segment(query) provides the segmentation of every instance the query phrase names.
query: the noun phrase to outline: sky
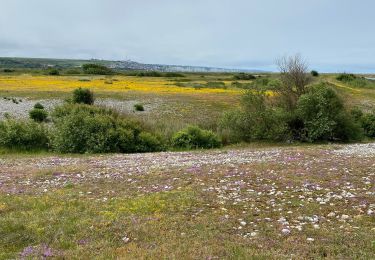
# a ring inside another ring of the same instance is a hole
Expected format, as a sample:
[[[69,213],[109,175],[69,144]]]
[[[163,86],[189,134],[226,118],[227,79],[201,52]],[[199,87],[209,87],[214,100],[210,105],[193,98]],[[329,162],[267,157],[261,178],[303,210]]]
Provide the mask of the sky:
[[[147,63],[208,66],[230,68],[276,70],[275,60],[283,56],[299,53],[308,61],[310,68],[325,72],[375,72],[375,1],[371,0],[192,0],[65,0],[61,1],[43,0],[0,0],[0,57],[29,57],[86,59],[132,60]]]

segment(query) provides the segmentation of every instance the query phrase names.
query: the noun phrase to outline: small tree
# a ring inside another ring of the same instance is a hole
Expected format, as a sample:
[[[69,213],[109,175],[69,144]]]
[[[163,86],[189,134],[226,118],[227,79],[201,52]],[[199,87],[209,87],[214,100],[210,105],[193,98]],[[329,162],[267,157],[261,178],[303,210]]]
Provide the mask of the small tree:
[[[318,77],[319,75],[318,71],[314,70],[313,71],[312,69],[311,74],[313,77]]]
[[[298,54],[288,57],[285,56],[277,60],[277,64],[279,68],[280,72],[280,78],[282,83],[278,91],[282,98],[288,110],[293,110],[297,103],[298,98],[302,95],[306,93],[306,89],[311,80],[310,75],[308,72],[308,65],[306,61]]]

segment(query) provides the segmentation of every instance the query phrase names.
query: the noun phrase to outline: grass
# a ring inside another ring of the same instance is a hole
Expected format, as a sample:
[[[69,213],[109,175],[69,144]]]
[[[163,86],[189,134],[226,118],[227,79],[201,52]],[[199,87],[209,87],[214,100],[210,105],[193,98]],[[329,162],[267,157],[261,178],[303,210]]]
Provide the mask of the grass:
[[[158,259],[162,258],[201,259],[212,258],[229,259],[352,258],[370,259],[375,256],[373,230],[375,218],[366,213],[375,202],[371,190],[371,183],[374,155],[363,158],[335,154],[332,145],[298,147],[249,149],[203,152],[144,155],[62,157],[41,155],[37,157],[1,158],[2,166],[0,176],[8,178],[0,188],[0,259],[15,258],[23,254],[29,257],[40,257],[45,254],[60,258],[76,259],[81,258],[114,259]],[[244,163],[235,162],[240,158],[254,158]],[[228,158],[222,162],[216,160],[218,155]],[[291,234],[281,233],[287,226]],[[322,198],[327,203],[321,204],[317,198]],[[196,159],[202,156],[209,156],[201,161]],[[355,197],[345,197],[349,191]],[[335,212],[335,217],[327,217],[331,212]],[[342,215],[349,215],[348,219],[343,220]],[[174,162],[173,166],[164,160]]]
[[[28,152],[0,149],[0,259],[53,257],[63,259],[293,259],[371,259],[375,257],[375,216],[370,211],[375,211],[374,188],[374,153],[363,145],[364,156],[336,153],[344,146],[338,145],[275,144],[259,142],[250,144],[241,144],[210,151],[179,152],[125,155],[62,155],[38,151]],[[37,100],[69,97],[71,90],[79,86],[92,88],[98,97],[139,102],[143,104],[157,104],[156,108],[133,114],[164,136],[168,136],[190,124],[197,124],[205,128],[216,130],[218,119],[224,111],[238,105],[242,90],[232,87],[232,74],[186,74],[183,79],[122,76],[105,77],[87,76],[41,76],[0,74],[0,96],[29,98]],[[329,81],[350,106],[359,106],[369,110],[375,107],[375,89],[359,88],[336,80],[334,75],[322,75],[315,81]],[[197,83],[203,88],[193,88]]]

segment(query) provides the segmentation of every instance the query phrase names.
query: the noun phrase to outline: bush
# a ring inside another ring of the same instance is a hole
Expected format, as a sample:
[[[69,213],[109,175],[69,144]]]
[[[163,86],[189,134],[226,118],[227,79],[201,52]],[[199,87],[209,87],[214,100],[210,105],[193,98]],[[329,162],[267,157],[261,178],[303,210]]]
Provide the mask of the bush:
[[[48,113],[44,109],[34,108],[29,112],[29,117],[36,122],[42,122],[46,121],[47,117],[48,117]]]
[[[47,72],[48,75],[60,75],[60,71],[57,69],[49,69]]]
[[[172,72],[168,72],[163,76],[168,77],[184,77],[186,76],[180,73]]]
[[[44,109],[44,106],[38,102],[38,104],[37,102],[34,106],[35,109]]]
[[[357,78],[356,75],[352,74],[343,73],[339,75],[336,78],[337,80],[342,81],[351,81],[356,79]]]
[[[97,64],[85,64],[83,65],[82,66],[83,72],[86,74],[103,75],[110,75],[114,74],[114,71],[111,69],[105,66]]]
[[[143,72],[138,72],[136,75],[136,76],[141,77],[162,77],[163,75],[162,73],[155,71],[145,71]]]
[[[281,109],[277,107],[273,107],[270,103],[269,97],[263,91],[252,91],[250,90],[243,96],[240,109],[234,109],[233,111],[225,113],[220,122],[220,129],[227,137],[229,142],[247,141],[256,140],[283,140],[288,138],[286,118],[287,118],[287,114]]]
[[[319,75],[318,71],[314,70],[313,71],[312,69],[311,74],[313,77],[318,77]]]
[[[67,69],[65,73],[69,75],[76,75],[81,74],[81,70],[79,69]]]
[[[164,148],[161,142],[158,138],[149,133],[144,132],[140,124],[134,121],[128,119],[122,118],[114,111],[103,108],[85,105],[80,105],[68,104],[61,107],[56,108],[53,114],[53,119],[55,123],[55,129],[53,133],[52,143],[54,150],[65,153],[93,153],[116,152],[150,152],[163,150]]]
[[[375,113],[366,113],[361,116],[360,121],[361,125],[364,130],[364,134],[368,137],[373,138],[375,138]]]
[[[224,82],[216,81],[209,81],[211,82],[207,82],[206,85],[207,88],[224,88],[225,90],[226,86]]]
[[[46,128],[42,124],[38,124],[32,121],[17,121],[12,119],[8,119],[0,122],[0,146],[11,149],[31,150],[44,149],[48,149],[48,133]]]
[[[138,111],[144,111],[145,110],[142,104],[135,104],[134,107],[135,110]]]
[[[82,104],[92,105],[94,102],[94,95],[92,91],[88,89],[78,88],[73,91],[73,103]]]
[[[254,75],[246,73],[239,73],[233,76],[234,81],[235,80],[253,80],[257,78]]]
[[[309,89],[308,93],[301,96],[298,101],[296,111],[299,118],[303,123],[303,127],[305,135],[302,139],[309,142],[320,141],[333,141],[338,140],[343,141],[356,140],[360,139],[361,131],[359,125],[356,124],[351,114],[347,113],[341,100],[333,89],[328,87],[324,84],[320,84]]]
[[[16,70],[10,69],[3,69],[3,72],[6,73],[11,73],[15,71]]]
[[[174,147],[179,148],[195,149],[200,148],[216,148],[221,146],[221,142],[217,136],[211,131],[203,130],[197,126],[188,126],[187,128],[180,131],[175,134],[172,138],[172,143]]]

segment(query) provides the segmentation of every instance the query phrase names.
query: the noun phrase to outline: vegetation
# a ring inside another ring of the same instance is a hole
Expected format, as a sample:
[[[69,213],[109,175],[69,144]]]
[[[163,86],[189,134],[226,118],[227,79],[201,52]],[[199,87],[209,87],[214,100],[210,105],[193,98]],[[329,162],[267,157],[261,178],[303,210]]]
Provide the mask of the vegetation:
[[[17,120],[11,119],[7,119],[0,122],[0,146],[6,148],[10,149],[25,150],[30,150],[47,149],[49,145],[48,133],[47,129],[43,124],[39,124],[32,121]]]
[[[85,104],[90,105],[94,104],[94,93],[89,89],[77,88],[79,89],[74,90],[73,93],[73,100],[72,98],[73,103],[80,104]]]
[[[33,108],[29,113],[29,117],[36,122],[42,122],[46,121],[46,120],[48,116],[48,112],[43,109],[37,108]]]
[[[362,132],[361,125],[357,123],[350,113],[345,108],[344,103],[334,90],[328,85],[324,83],[311,86],[307,85],[310,81],[307,71],[306,63],[298,56],[294,57],[284,58],[279,61],[281,73],[281,86],[277,89],[279,96],[272,96],[268,95],[264,91],[250,90],[243,96],[241,108],[226,113],[223,117],[220,124],[222,133],[225,137],[227,142],[259,140],[283,141],[287,140],[294,141],[306,141],[310,142],[323,141],[348,141],[361,140],[362,136]]]
[[[311,74],[313,77],[318,77],[319,75],[318,71],[314,70],[313,71],[312,69]]]
[[[52,146],[57,151],[65,153],[94,153],[117,152],[125,153],[140,152],[146,152],[159,151],[163,149],[161,142],[154,136],[149,133],[143,131],[141,125],[129,119],[122,118],[114,111],[102,108],[85,105],[74,105],[68,104],[57,108],[53,115],[53,119],[55,123],[55,128],[52,135]]]
[[[60,71],[58,69],[54,68],[47,70],[47,74],[49,75],[56,76],[60,75]]]
[[[97,64],[85,64],[83,65],[82,66],[83,72],[86,74],[103,75],[110,75],[114,74],[114,71],[111,69],[103,65]]]
[[[235,74],[233,77],[234,80],[253,80],[257,78],[254,75],[246,73],[237,73],[239,74]]]
[[[37,102],[34,106],[34,109],[44,109],[44,107],[41,103]]]
[[[310,142],[317,141],[346,141],[361,140],[361,129],[355,122],[350,113],[345,110],[343,102],[337,95],[334,90],[322,84],[310,88],[308,92],[299,98],[296,111],[298,121],[300,121],[299,128],[293,128],[294,132],[301,131],[298,134],[301,140],[306,140]]]
[[[375,129],[374,109],[375,94],[372,81],[357,75],[354,80],[340,81],[332,74],[323,74],[313,79],[309,69],[293,74],[306,82],[302,85],[288,74],[261,74],[251,81],[233,80],[234,73],[184,73],[184,77],[173,79],[162,73],[161,77],[131,77],[126,74],[111,76],[86,75],[57,77],[44,75],[45,68],[33,71],[17,69],[14,73],[0,75],[1,103],[5,109],[0,112],[0,149],[0,259],[39,259],[43,258],[74,259],[163,259],[168,258],[217,259],[317,259],[374,258],[372,227],[375,208],[373,192],[374,144],[337,145],[331,144],[320,145],[302,144],[290,147],[283,144],[293,142],[345,142],[365,136],[365,141],[373,141]],[[33,109],[54,108],[47,122],[38,123],[31,120],[22,120],[15,112],[32,105],[38,99],[43,105],[35,105]],[[122,153],[213,148],[242,141],[251,142],[210,151],[192,151],[128,155],[124,154],[108,155],[72,155],[59,153]],[[73,103],[72,90],[79,88],[90,90],[101,102]],[[151,105],[146,114],[133,113],[135,101]],[[72,100],[61,106],[49,99]],[[61,74],[67,74],[67,67],[61,67]],[[118,112],[97,105],[117,108]]]
[[[356,75],[352,74],[342,73],[343,74],[339,74],[336,78],[337,80],[345,82],[351,81],[356,79],[357,78]]]
[[[139,103],[138,103],[134,105],[134,109],[137,111],[141,111],[140,112],[145,110],[143,105]]]
[[[217,148],[221,146],[221,142],[217,136],[211,131],[203,130],[197,126],[188,126],[188,127],[178,132],[173,136],[172,141],[173,146],[177,148],[193,149],[202,148]]]

